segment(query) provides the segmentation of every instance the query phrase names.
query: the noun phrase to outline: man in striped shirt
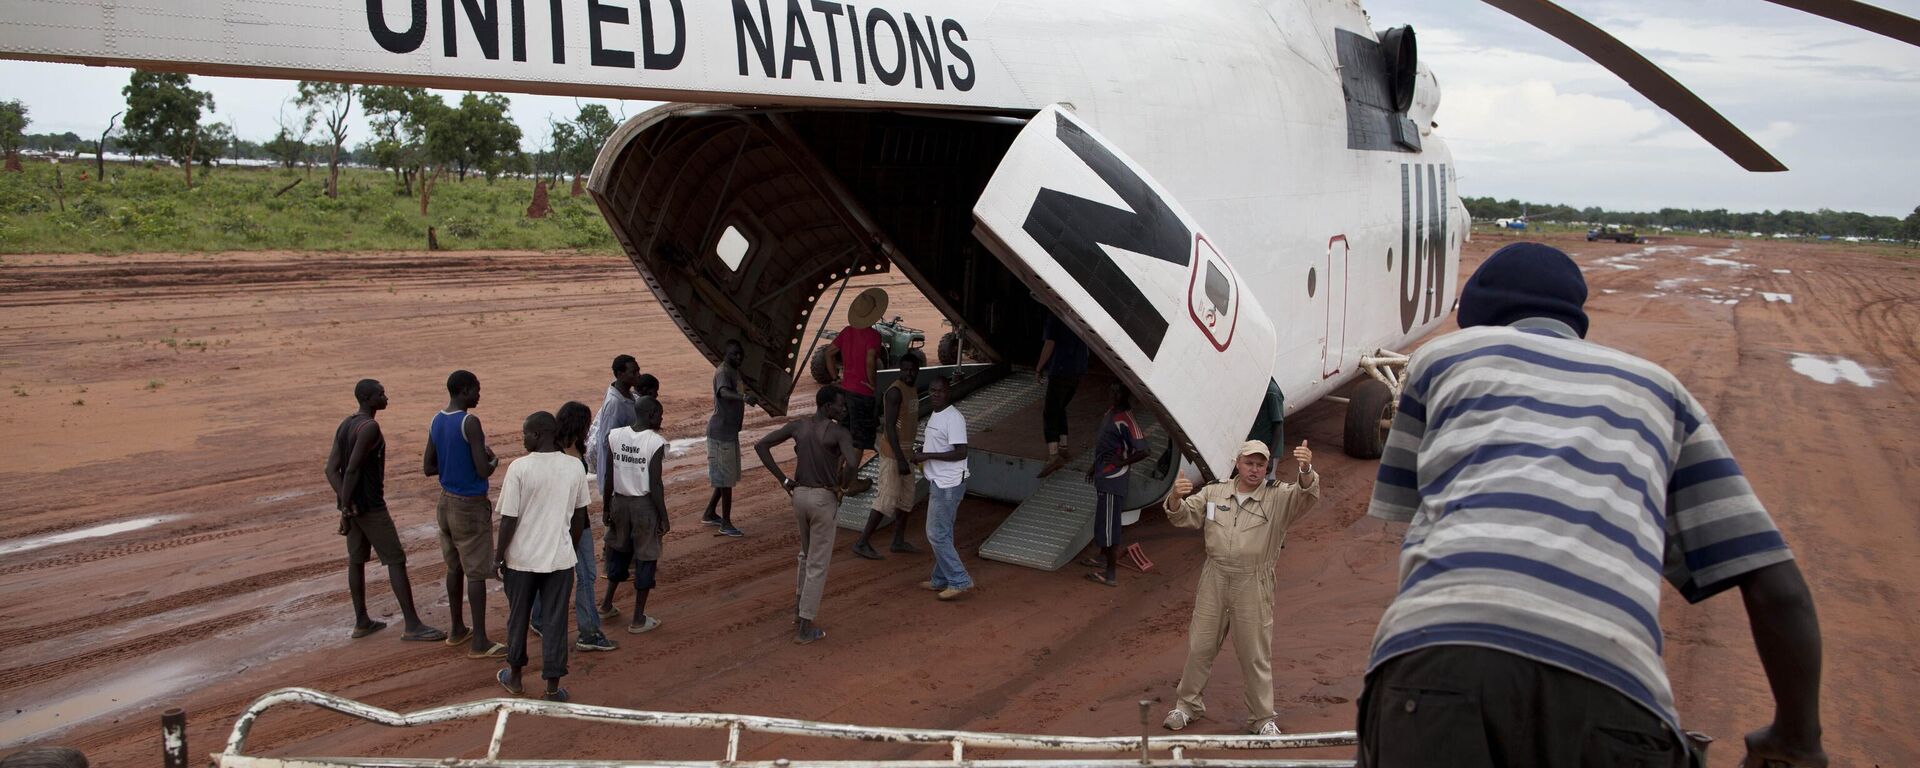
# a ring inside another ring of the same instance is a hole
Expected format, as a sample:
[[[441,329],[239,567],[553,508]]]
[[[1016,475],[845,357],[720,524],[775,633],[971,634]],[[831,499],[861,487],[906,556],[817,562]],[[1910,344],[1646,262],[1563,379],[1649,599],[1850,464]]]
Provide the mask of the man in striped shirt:
[[[1409,524],[1399,565],[1400,591],[1376,630],[1359,716],[1361,766],[1686,766],[1689,760],[1661,656],[1660,580],[1663,576],[1691,603],[1739,586],[1776,704],[1773,724],[1746,737],[1752,765],[1824,766],[1818,711],[1820,638],[1811,598],[1792,555],[1701,406],[1671,374],[1653,363],[1586,341],[1585,284],[1577,265],[1555,248],[1525,242],[1503,248],[1481,265],[1462,290],[1458,332],[1433,341],[1414,354],[1378,476],[1369,514]]]

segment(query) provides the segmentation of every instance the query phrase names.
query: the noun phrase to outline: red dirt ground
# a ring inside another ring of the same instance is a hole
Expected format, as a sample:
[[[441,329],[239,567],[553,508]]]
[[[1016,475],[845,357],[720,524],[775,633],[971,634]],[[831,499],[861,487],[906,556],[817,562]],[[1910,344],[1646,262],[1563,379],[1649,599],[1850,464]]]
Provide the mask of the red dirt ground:
[[[0,269],[0,419],[9,443],[0,476],[0,702],[0,752],[48,742],[81,746],[104,766],[153,764],[160,710],[186,707],[194,752],[218,751],[239,709],[276,686],[309,686],[401,711],[495,696],[491,663],[399,640],[399,628],[351,642],[340,543],[321,470],[334,424],[352,410],[351,383],[366,375],[386,382],[389,500],[409,551],[413,584],[429,622],[445,628],[448,617],[432,523],[433,482],[414,471],[447,371],[466,366],[485,382],[480,415],[504,460],[521,453],[513,428],[523,414],[576,398],[597,408],[614,352],[631,352],[663,380],[670,437],[701,435],[710,371],[622,260],[565,254],[268,254],[8,257]],[[666,625],[607,654],[574,654],[575,700],[623,707],[777,715],[863,724],[1098,735],[1137,734],[1136,700],[1164,711],[1180,668],[1201,543],[1155,516],[1129,531],[1159,566],[1113,590],[971,556],[1006,511],[985,501],[966,505],[957,535],[981,590],[952,605],[914,589],[931,563],[925,555],[863,562],[838,549],[821,618],[831,637],[807,648],[787,643],[796,535],[784,497],[751,457],[735,514],[747,539],[716,538],[695,520],[707,492],[699,453],[673,461],[668,480],[675,523],[652,607]],[[1666,364],[1707,404],[1798,554],[1818,597],[1826,640],[1825,724],[1834,765],[1920,765],[1920,587],[1917,381],[1920,377],[1920,260],[1897,252],[1780,243],[1686,240],[1682,250],[1564,241],[1590,271],[1594,339]],[[1374,468],[1339,453],[1341,409],[1322,402],[1293,416],[1288,434],[1318,447],[1329,490],[1320,508],[1300,524],[1280,565],[1274,666],[1281,724],[1290,731],[1351,729],[1371,632],[1392,591],[1399,533],[1363,516]],[[1720,738],[1713,764],[1734,765],[1741,735],[1770,716],[1770,699],[1737,598],[1689,606],[1670,594],[1664,611],[1669,663],[1685,723]],[[251,744],[254,753],[478,756],[489,729],[482,723],[394,731],[300,709],[263,719]],[[520,720],[507,737],[507,756],[719,759],[723,737]],[[936,756],[937,750],[748,737],[745,758]],[[1219,662],[1201,732],[1228,732],[1240,716],[1240,679],[1228,649]],[[1795,354],[1839,356],[1860,364],[1873,387],[1796,373]],[[937,335],[940,319],[898,278],[880,275],[906,320]],[[158,517],[144,528],[38,546],[41,537]],[[368,576],[374,613],[399,621],[378,569]],[[1469,246],[1468,269],[1505,240],[1484,237]],[[761,414],[747,423],[749,441],[774,423]],[[505,624],[497,591],[490,604],[493,627]],[[1758,291],[1792,294],[1792,303],[1765,301]],[[810,404],[811,382],[792,401]]]

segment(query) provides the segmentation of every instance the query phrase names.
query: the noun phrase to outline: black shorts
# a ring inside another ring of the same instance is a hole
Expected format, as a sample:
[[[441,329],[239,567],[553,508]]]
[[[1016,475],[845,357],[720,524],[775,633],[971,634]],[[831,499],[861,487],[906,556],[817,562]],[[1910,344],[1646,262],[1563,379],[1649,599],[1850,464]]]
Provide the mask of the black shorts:
[[[1443,645],[1419,649],[1388,660],[1368,675],[1358,709],[1359,767],[1364,768],[1475,768],[1499,765],[1522,765],[1540,768],[1584,768],[1588,766],[1644,766],[1648,768],[1687,768],[1690,758],[1687,749],[1661,718],[1626,695],[1582,675],[1518,655],[1479,646]]]
[[[851,434],[853,444],[857,449],[870,450],[875,449],[875,442],[878,415],[875,397],[856,394],[842,390],[847,406],[847,419],[846,426]]]
[[[1094,542],[1102,548],[1117,546],[1120,540],[1121,529],[1122,503],[1121,495],[1096,491],[1096,499],[1094,519]]]
[[[1077,375],[1052,375],[1047,378],[1043,407],[1043,431],[1046,442],[1057,442],[1068,433],[1067,409],[1076,394],[1081,377]]]
[[[369,554],[377,554],[379,562],[387,566],[406,565],[406,556],[387,508],[383,505],[356,506],[359,511],[356,515],[346,518],[346,542],[350,565],[360,565],[368,562]]]

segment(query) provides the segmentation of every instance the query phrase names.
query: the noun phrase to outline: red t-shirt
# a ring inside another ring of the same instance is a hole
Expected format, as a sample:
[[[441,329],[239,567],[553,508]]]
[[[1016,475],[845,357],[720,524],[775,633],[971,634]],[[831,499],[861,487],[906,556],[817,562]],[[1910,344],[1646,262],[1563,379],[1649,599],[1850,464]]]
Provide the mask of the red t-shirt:
[[[861,328],[849,326],[841,331],[831,344],[839,350],[841,363],[843,369],[840,386],[848,392],[870,397],[875,395],[873,384],[868,375],[867,354],[869,350],[877,351],[881,349],[882,339],[879,333],[871,328]]]

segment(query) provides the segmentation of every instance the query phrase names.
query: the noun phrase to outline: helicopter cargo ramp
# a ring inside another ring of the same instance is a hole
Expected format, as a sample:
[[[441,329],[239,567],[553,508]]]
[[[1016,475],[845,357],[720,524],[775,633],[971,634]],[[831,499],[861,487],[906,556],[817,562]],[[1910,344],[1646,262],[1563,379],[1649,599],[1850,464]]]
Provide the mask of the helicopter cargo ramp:
[[[1094,538],[1095,489],[1086,476],[1095,452],[1090,449],[1080,452],[1063,467],[1046,478],[981,545],[979,553],[983,558],[1055,572],[1067,564]],[[1145,438],[1149,446],[1166,442],[1166,431],[1154,420],[1145,425]]]

